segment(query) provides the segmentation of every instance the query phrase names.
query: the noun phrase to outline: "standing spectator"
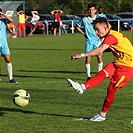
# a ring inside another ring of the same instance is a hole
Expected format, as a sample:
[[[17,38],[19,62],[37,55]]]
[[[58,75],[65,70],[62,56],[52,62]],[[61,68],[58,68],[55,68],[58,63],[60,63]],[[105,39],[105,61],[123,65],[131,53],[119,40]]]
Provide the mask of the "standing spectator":
[[[54,21],[53,25],[54,31],[54,35],[55,37],[56,33],[58,29],[59,35],[61,35],[60,24],[61,19],[60,16],[63,12],[62,10],[54,10],[52,11],[51,12],[51,13],[54,17]]]
[[[88,52],[98,47],[99,47],[99,46],[102,42],[102,40],[98,38],[98,37],[94,29],[93,28],[93,23],[92,25],[93,20],[94,20],[99,16],[97,15],[96,14],[97,10],[96,9],[96,5],[94,3],[90,3],[88,6],[88,9],[89,15],[84,17],[76,24],[76,28],[85,38],[86,39],[85,44],[85,52]],[[86,71],[87,75],[88,78],[86,79],[90,79],[91,77],[90,73],[91,69],[90,65],[91,57],[92,56],[87,56],[85,62]],[[98,54],[100,55],[95,55],[97,56],[98,66],[98,73],[101,69],[102,71],[103,63],[102,58],[102,54]],[[81,29],[82,25],[84,27],[85,31],[85,32]]]
[[[25,22],[28,18],[28,16],[24,14],[24,13],[21,9],[18,13],[17,11],[18,19],[18,37],[20,37],[20,33],[22,30],[22,37],[26,36],[25,35]]]
[[[12,68],[12,64],[10,58],[10,51],[8,46],[7,37],[6,29],[6,25],[7,19],[9,22],[13,22],[13,21],[10,17],[3,13],[1,7],[0,10],[0,41],[1,39],[0,44],[0,54],[3,56],[6,63],[7,70],[9,78],[9,83],[18,83],[13,79]]]
[[[33,32],[34,32],[36,27],[36,23],[40,18],[38,14],[38,11],[31,11],[33,18],[32,16],[31,23],[31,31],[28,36],[30,36],[28,37],[32,36]]]
[[[132,17],[131,24],[131,31],[133,31],[133,19]]]

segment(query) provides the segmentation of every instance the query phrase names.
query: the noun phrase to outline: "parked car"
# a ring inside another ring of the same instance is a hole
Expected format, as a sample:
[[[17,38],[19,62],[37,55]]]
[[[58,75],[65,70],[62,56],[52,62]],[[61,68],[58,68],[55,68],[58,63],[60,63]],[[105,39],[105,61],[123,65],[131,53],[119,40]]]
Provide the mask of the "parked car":
[[[74,21],[74,25],[75,24],[80,21],[81,18],[79,16],[73,15],[66,15],[67,17]]]
[[[67,32],[72,32],[72,21],[73,23],[74,32],[76,32],[76,29],[74,28],[77,22],[79,22],[81,18],[75,15],[61,15],[61,20],[63,23],[64,24],[68,25],[67,26]]]
[[[123,19],[123,20],[128,21],[131,25],[131,20],[133,17],[133,12],[122,12],[115,14],[117,15]]]
[[[126,21],[117,15],[116,14],[114,15],[110,14],[106,14],[107,18],[109,22],[115,30],[118,30],[118,20],[120,20],[120,30],[123,30],[121,31],[126,30],[130,30],[130,23],[127,21]]]
[[[81,18],[85,17],[86,16],[88,15],[86,14],[74,14],[77,16]]]
[[[41,22],[38,21],[36,24],[36,29],[34,33],[35,34],[39,34],[37,33],[41,34],[44,34],[46,30],[46,26]],[[26,30],[26,34],[29,34],[31,30],[30,25],[32,24],[30,23],[32,18],[31,16],[28,16],[27,22],[25,24]]]
[[[62,23],[66,25],[66,30],[67,32],[71,32],[72,22],[72,20],[66,15],[62,15],[60,16],[61,18]]]

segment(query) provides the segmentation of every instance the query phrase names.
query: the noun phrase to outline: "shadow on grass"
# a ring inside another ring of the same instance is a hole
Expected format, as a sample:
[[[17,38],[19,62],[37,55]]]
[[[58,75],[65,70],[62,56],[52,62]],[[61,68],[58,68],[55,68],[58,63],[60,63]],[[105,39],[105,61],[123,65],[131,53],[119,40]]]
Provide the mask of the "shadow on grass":
[[[36,48],[12,48],[12,50],[18,50],[16,51],[21,50],[29,50],[33,51],[37,50],[41,51],[39,50],[45,50],[52,51],[50,50],[57,51],[55,50],[60,51],[66,51],[70,50],[68,51],[73,50],[71,51],[76,50],[83,50],[81,49],[62,49],[64,48],[60,49],[50,49],[38,48],[34,49]]]
[[[5,116],[3,115],[7,113],[4,112],[16,112],[26,114],[34,114],[48,116],[61,117],[73,118],[78,119],[82,118],[83,119],[89,119],[85,117],[84,118],[82,117],[78,117],[70,115],[58,114],[51,114],[41,113],[33,111],[25,110],[21,109],[17,108],[19,109],[16,108],[12,108],[0,107],[0,116],[3,117]]]
[[[44,73],[44,76],[40,76],[28,75],[14,75],[14,77],[29,78],[44,78],[53,79],[57,79],[56,75],[55,78],[53,75],[52,77],[50,76],[51,77],[45,76],[45,73],[58,74],[58,73],[61,74],[85,74],[85,78],[86,77],[86,73],[85,72],[77,71],[48,71],[36,70],[32,71],[34,70],[18,70],[18,71],[23,73],[24,71],[26,74],[31,73],[36,73],[36,72],[40,73]],[[97,74],[97,72],[91,72],[91,74]],[[3,76],[7,76],[9,75],[3,74],[0,75]],[[57,78],[59,79],[63,79],[65,78],[59,77]],[[79,79],[78,77],[77,79]]]
[[[84,73],[86,72],[74,71],[55,71],[49,70],[51,71],[38,70],[17,70],[20,72],[36,72],[43,73],[41,72],[46,73],[61,73],[66,74],[64,73],[71,74]]]

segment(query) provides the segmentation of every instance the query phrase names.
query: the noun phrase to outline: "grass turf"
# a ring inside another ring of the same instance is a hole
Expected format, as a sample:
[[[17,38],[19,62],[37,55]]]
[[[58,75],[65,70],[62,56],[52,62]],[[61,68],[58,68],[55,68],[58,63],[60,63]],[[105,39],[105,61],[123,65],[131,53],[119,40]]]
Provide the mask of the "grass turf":
[[[107,115],[107,120],[101,123],[86,121],[81,121],[77,119],[83,117],[90,118],[101,110],[102,105],[106,94],[107,87],[109,83],[109,79],[105,79],[99,86],[94,88],[87,91],[82,95],[77,95],[74,91],[70,89],[66,83],[66,78],[71,78],[81,83],[85,81],[86,77],[84,65],[84,59],[80,59],[75,61],[70,61],[70,56],[75,53],[82,53],[84,50],[84,38],[79,34],[70,35],[65,35],[53,37],[53,35],[35,35],[29,39],[28,37],[24,38],[8,39],[13,67],[14,78],[20,83],[16,84],[9,84],[5,64],[3,58],[1,59],[2,65],[2,81],[0,87],[0,132],[3,133],[71,133],[120,133],[128,133],[132,132],[132,126],[131,121],[133,120],[132,113],[132,89],[133,84],[132,79],[127,86],[117,92],[116,95],[114,104],[111,107]],[[29,92],[31,96],[31,100],[28,106],[21,108],[14,105],[12,101],[12,93],[18,89],[25,89]],[[105,52],[103,55],[104,65],[113,60],[113,57],[110,52]],[[91,74],[94,75],[97,73],[97,62],[95,57],[93,57],[91,63],[92,69]],[[132,36],[131,32],[123,32],[129,37],[132,41]]]

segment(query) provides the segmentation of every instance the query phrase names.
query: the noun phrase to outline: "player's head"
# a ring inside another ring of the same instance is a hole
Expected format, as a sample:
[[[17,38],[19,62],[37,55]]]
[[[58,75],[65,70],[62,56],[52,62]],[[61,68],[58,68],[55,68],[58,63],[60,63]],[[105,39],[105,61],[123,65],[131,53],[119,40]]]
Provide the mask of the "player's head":
[[[92,3],[91,2],[88,6],[88,10],[89,14],[93,17],[96,13],[97,9],[96,11],[96,4]]]
[[[103,13],[103,8],[101,7],[98,8],[98,12],[99,14]]]
[[[2,9],[0,7],[0,12],[2,12]]]
[[[107,33],[108,35],[109,30],[108,23],[107,19],[104,17],[101,17],[97,18],[97,19],[93,21],[95,32],[96,30],[96,34],[100,37],[98,38],[103,38]]]

